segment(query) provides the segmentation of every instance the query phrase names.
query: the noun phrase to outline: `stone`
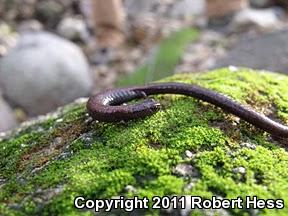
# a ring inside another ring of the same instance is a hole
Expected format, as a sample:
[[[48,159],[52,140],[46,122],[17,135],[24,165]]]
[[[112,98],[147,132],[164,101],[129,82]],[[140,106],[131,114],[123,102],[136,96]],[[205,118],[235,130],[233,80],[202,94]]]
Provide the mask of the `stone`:
[[[288,7],[288,3],[287,0],[275,0],[276,4],[279,4],[277,5],[284,7],[287,11]]]
[[[225,7],[223,7],[223,0],[207,0],[207,8],[206,12],[208,17],[210,18],[217,17],[222,17],[230,15],[236,12],[248,7],[248,0],[233,0],[225,1]]]
[[[70,42],[57,36],[47,32],[38,32],[36,33],[23,33],[20,38],[16,47],[8,53],[5,57],[0,60],[0,85],[3,89],[3,93],[9,102],[25,110],[28,114],[33,116],[46,113],[79,97],[88,95],[91,91],[93,85],[87,61],[81,50],[77,46]]]
[[[268,33],[254,38],[245,38],[240,41],[232,47],[229,48],[230,50],[225,57],[218,59],[212,68],[215,68],[232,65],[242,67],[248,67],[256,69],[275,71],[286,73],[288,73],[288,44],[287,40],[288,34],[288,30],[282,30],[280,31],[276,31],[272,33]]]
[[[188,158],[193,158],[194,156],[194,155],[191,151],[187,150],[185,152],[185,156]]]
[[[159,25],[157,24],[157,20],[158,18],[153,14],[146,15],[148,14],[142,16],[140,15],[134,18],[132,22],[131,20],[130,34],[130,38],[135,42],[138,44],[142,44],[147,43],[148,40],[150,42],[155,40],[156,37],[160,34],[159,31]]]
[[[196,43],[192,43],[187,47],[185,52],[182,56],[180,63],[175,70],[176,73],[190,72],[199,71],[204,71],[211,67],[215,65],[215,60],[221,56],[226,53],[225,46],[225,35],[218,33],[214,31],[204,31],[199,38]]]
[[[259,8],[263,8],[268,7],[274,4],[275,2],[275,0],[250,0],[250,4],[252,7]]]
[[[247,195],[260,197],[265,195],[264,199],[288,199],[287,181],[288,177],[288,154],[285,140],[272,139],[268,134],[242,121],[235,128],[230,120],[231,115],[216,107],[188,97],[175,97],[175,94],[156,97],[166,107],[155,114],[146,118],[124,123],[103,123],[87,121],[88,117],[86,107],[87,100],[81,99],[41,118],[26,123],[13,132],[0,135],[0,166],[1,170],[0,185],[1,202],[0,215],[60,215],[64,213],[68,215],[90,214],[107,215],[104,210],[95,214],[94,209],[81,211],[72,206],[76,196],[81,195],[87,199],[103,198],[108,200],[122,197],[149,197],[150,202],[152,196],[184,197],[185,206],[169,210],[169,215],[189,215],[193,214],[202,215],[288,215],[288,209],[263,209],[259,208],[255,211],[247,208],[237,209],[191,209],[191,196],[199,196],[209,200],[213,195],[218,199],[237,199],[238,196],[245,200]],[[165,78],[165,81],[194,83],[230,96],[241,103],[245,101],[256,109],[264,112],[271,106],[275,107],[274,118],[288,122],[287,85],[288,79],[286,75],[241,68],[236,72],[226,68],[204,73],[179,75]],[[172,172],[177,164],[189,164],[198,169],[199,175],[195,178],[188,176],[184,177]],[[127,213],[131,215],[164,215],[162,210],[149,208]],[[244,148],[239,144],[252,140],[257,149]],[[182,157],[186,150],[192,151],[195,155],[191,161]],[[235,174],[232,168],[245,167],[245,174]],[[108,213],[115,215],[126,215],[125,210],[117,208],[117,212]],[[221,122],[223,127],[216,126],[214,122]],[[132,206],[131,201],[127,206]]]
[[[38,20],[32,19],[30,20],[25,20],[19,23],[17,27],[17,31],[20,32],[31,32],[42,31],[44,27],[43,26]]]
[[[141,15],[152,13],[159,17],[165,16],[169,14],[170,9],[176,4],[179,2],[176,0],[125,0],[124,2],[124,6],[126,10],[128,17],[133,17],[133,18],[138,16]]]
[[[18,17],[16,18],[25,19],[31,19],[33,16],[35,12],[35,10],[36,0],[21,0],[23,1],[18,1]]]
[[[0,132],[6,131],[12,129],[17,126],[17,121],[12,109],[10,107],[4,100],[0,95]]]
[[[88,40],[89,36],[88,30],[84,20],[80,17],[66,17],[62,19],[57,27],[57,33],[67,39],[75,41],[84,41]]]
[[[178,164],[174,169],[174,173],[178,175],[186,177],[189,176],[194,176],[192,177],[198,176],[198,174],[196,170],[192,165],[188,164]]]
[[[192,0],[194,1],[188,0],[179,0],[181,1],[176,1],[175,4],[172,5],[172,7],[169,12],[169,16],[173,18],[186,18],[184,19],[190,18],[195,16],[199,16],[204,15],[204,14],[206,10],[206,5],[205,0]]]
[[[230,27],[231,31],[235,32],[246,31],[250,29],[256,29],[261,31],[277,29],[280,25],[281,24],[280,20],[281,14],[285,15],[283,11],[282,13],[280,8],[262,9],[261,10],[257,9],[249,9],[251,8],[240,11],[236,14],[233,19],[230,25]],[[262,18],[265,17],[265,19]]]
[[[0,22],[0,55],[1,57],[7,54],[8,50],[12,48],[15,44],[17,40],[16,37],[17,39],[18,34],[15,32],[13,30],[8,24],[4,22]]]
[[[126,13],[130,16],[138,16],[140,14],[149,13],[155,4],[157,2],[154,0],[126,0],[124,4],[124,5],[126,9]]]
[[[46,0],[44,1],[38,1],[36,5],[35,14],[36,19],[40,20],[41,22],[45,24],[46,27],[56,27],[59,22],[65,11],[65,7],[60,1],[54,0]]]
[[[241,174],[245,174],[246,173],[246,169],[243,167],[236,167],[238,168],[234,168],[232,171],[236,174],[238,173]]]

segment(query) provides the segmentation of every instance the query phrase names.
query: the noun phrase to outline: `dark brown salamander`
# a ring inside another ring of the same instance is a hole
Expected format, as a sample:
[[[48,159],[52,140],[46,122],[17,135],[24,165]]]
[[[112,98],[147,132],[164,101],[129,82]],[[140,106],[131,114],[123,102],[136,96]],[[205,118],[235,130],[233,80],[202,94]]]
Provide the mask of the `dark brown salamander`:
[[[87,104],[87,108],[89,113],[93,119],[106,122],[115,122],[123,120],[128,120],[146,117],[151,115],[160,109],[160,104],[156,101],[147,97],[148,95],[165,94],[178,94],[190,96],[210,103],[218,107],[220,107],[224,110],[235,115],[257,127],[273,135],[281,137],[288,137],[288,127],[274,121],[264,115],[244,106],[228,97],[216,92],[196,85],[180,83],[158,83],[145,86],[108,90],[95,95],[90,98]],[[120,105],[137,98],[147,98],[140,103],[129,105]]]

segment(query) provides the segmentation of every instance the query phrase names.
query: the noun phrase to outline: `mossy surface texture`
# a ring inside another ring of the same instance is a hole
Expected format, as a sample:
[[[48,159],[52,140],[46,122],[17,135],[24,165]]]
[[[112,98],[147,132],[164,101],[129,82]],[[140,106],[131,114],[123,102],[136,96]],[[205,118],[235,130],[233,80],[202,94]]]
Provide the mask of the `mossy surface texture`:
[[[60,113],[46,120],[28,127],[0,141],[0,215],[94,215],[93,211],[83,211],[73,208],[74,198],[81,195],[90,199],[110,198],[119,196],[132,197],[136,196],[143,197],[185,195],[201,196],[208,199],[214,196],[231,199],[239,197],[254,196],[265,199],[282,199],[288,205],[288,153],[284,147],[288,141],[284,139],[273,139],[270,135],[214,106],[189,97],[170,95],[160,95],[155,98],[163,104],[163,109],[151,117],[124,123],[101,123],[89,121],[84,102],[64,107]],[[288,77],[279,74],[245,69],[231,70],[227,68],[206,73],[177,75],[164,80],[190,83],[194,83],[225,94],[244,104],[248,104],[257,110],[283,123],[288,124]],[[230,214],[235,215],[288,215],[288,209],[265,209],[253,210],[244,208],[213,211],[216,215]],[[151,209],[138,214],[159,215],[163,211]],[[191,169],[186,174],[178,170],[179,165],[187,166]],[[190,215],[202,215],[208,212],[201,210],[193,210]]]

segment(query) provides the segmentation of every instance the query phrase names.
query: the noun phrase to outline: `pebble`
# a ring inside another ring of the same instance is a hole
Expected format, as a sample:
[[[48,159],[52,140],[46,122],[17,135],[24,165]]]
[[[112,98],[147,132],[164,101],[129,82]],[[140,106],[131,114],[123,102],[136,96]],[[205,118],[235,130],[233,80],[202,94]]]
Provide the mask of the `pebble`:
[[[186,164],[179,164],[174,168],[174,172],[177,174],[185,177],[190,176],[197,176],[198,174],[198,173],[192,165]]]
[[[186,157],[191,158],[195,157],[194,156],[194,155],[191,151],[187,150],[185,152]]]
[[[233,171],[233,172],[237,174],[237,173],[244,174],[246,173],[246,169],[243,167],[236,167],[238,168],[234,168]]]
[[[79,41],[84,41],[88,40],[89,36],[89,35],[86,24],[85,24],[84,20],[80,17],[64,17],[60,22],[57,27],[57,32],[62,36],[67,39],[76,41],[81,40]]]
[[[256,145],[251,143],[245,142],[247,143],[241,143],[240,146],[243,147],[249,148],[255,150],[256,149]]]

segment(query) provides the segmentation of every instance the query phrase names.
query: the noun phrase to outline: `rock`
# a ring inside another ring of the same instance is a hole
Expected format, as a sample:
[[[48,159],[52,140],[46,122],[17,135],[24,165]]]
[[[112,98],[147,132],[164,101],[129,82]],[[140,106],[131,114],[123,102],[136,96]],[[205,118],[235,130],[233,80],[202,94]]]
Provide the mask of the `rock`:
[[[263,8],[268,7],[274,4],[275,2],[275,0],[250,0],[250,5],[253,7],[259,8]]]
[[[237,43],[234,47],[228,48],[231,50],[225,55],[227,56],[217,60],[217,61],[213,67],[215,68],[220,67],[231,65],[242,67],[248,67],[256,69],[261,69],[281,72],[288,73],[288,44],[287,40],[288,34],[288,30],[284,30],[266,34],[253,38],[248,39],[246,38]]]
[[[43,30],[44,27],[43,26],[38,20],[33,20],[34,19],[30,20],[25,20],[20,23],[19,24],[17,27],[17,31],[21,33],[26,32],[35,32]]]
[[[241,174],[245,174],[246,173],[246,169],[243,167],[236,167],[238,168],[234,168],[232,171],[236,174],[238,173]]]
[[[126,12],[129,17],[137,17],[141,15],[152,13],[159,17],[161,17],[165,16],[169,14],[169,10],[179,1],[175,0],[125,0],[124,3],[125,9],[126,7]]]
[[[219,58],[219,56],[223,56],[227,51],[224,49],[227,39],[224,34],[221,34],[214,31],[204,31],[199,38],[196,43],[191,43],[186,49],[185,54],[182,55],[180,63],[175,69],[175,72],[178,73],[198,71],[204,71],[211,67],[215,65],[215,60]]]
[[[23,19],[31,19],[33,16],[35,12],[35,10],[36,0],[21,0],[23,1],[18,1],[18,17],[16,18]]]
[[[138,44],[144,44],[148,42],[151,43],[156,41],[154,40],[158,40],[161,34],[161,30],[159,28],[157,21],[158,18],[152,14],[147,15],[146,13],[146,15],[135,17],[131,23],[130,32],[130,38],[135,42]]]
[[[4,15],[4,3],[2,0],[0,3],[0,17],[3,17]]]
[[[185,152],[185,156],[188,158],[193,158],[195,156],[191,151],[187,150]]]
[[[188,164],[178,164],[174,169],[174,173],[176,174],[184,177],[191,176],[195,177],[198,176],[198,172],[197,171],[192,165]]]
[[[19,40],[17,46],[6,55],[0,62],[0,85],[3,89],[3,93],[8,100],[17,106],[22,108],[31,115],[36,115],[45,113],[59,106],[67,103],[79,97],[87,95],[91,92],[92,84],[92,79],[89,72],[89,68],[86,60],[80,49],[72,43],[50,33],[44,32],[38,32],[36,33],[24,33]]]
[[[236,14],[231,23],[230,26],[231,31],[235,32],[246,31],[252,28],[252,29],[256,29],[262,31],[275,29],[279,27],[281,23],[280,18],[281,14],[285,14],[283,13],[285,12],[281,13],[281,9],[277,8],[273,8],[271,9],[261,9],[263,10],[255,9],[249,9],[243,10]],[[265,19],[262,18],[265,17]]]
[[[275,0],[276,4],[280,6],[285,8],[287,11],[288,7],[288,3],[287,0]]]
[[[66,17],[62,19],[57,28],[57,32],[62,36],[70,40],[79,41],[84,41],[88,39],[89,35],[86,24],[85,23],[83,19],[79,17]]]
[[[273,139],[266,133],[242,121],[235,127],[230,120],[231,115],[218,108],[191,98],[167,95],[156,98],[166,107],[152,116],[135,121],[122,123],[102,123],[90,121],[85,107],[87,100],[82,100],[64,107],[46,116],[23,125],[16,131],[4,134],[0,139],[0,166],[1,170],[0,185],[1,202],[0,215],[60,215],[64,212],[68,215],[90,214],[108,215],[104,212],[95,213],[93,209],[80,211],[72,206],[76,196],[80,195],[88,199],[102,198],[107,199],[123,197],[145,197],[160,196],[184,196],[185,207],[169,210],[169,215],[190,215],[191,209],[191,196],[199,196],[208,199],[215,195],[217,199],[246,199],[247,194],[272,199],[288,199],[287,181],[288,177],[288,153],[285,146]],[[287,88],[288,77],[280,74],[242,69],[231,71],[227,68],[205,73],[179,75],[164,79],[167,82],[172,81],[198,84],[230,96],[239,101],[250,101],[253,107],[264,112],[271,106],[275,107],[275,119],[280,117],[284,123],[288,120]],[[265,214],[274,215],[288,215],[288,209],[258,209],[253,212],[247,208],[237,209],[198,209],[191,214],[203,215],[259,215]],[[197,178],[178,176],[173,170],[177,164],[192,164],[199,172]],[[141,209],[140,213],[132,211],[129,215],[159,215],[159,209]],[[241,179],[232,170],[238,167],[245,167],[246,173],[245,178]],[[240,144],[252,139],[257,149],[242,148]],[[186,150],[193,151],[195,157],[189,161],[182,157]],[[118,209],[114,215],[126,215],[125,210]],[[224,127],[218,127],[215,122],[222,123]]]
[[[253,149],[255,150],[256,148],[255,144],[247,142],[243,142],[245,143],[241,143],[240,146],[248,148]]]
[[[12,129],[17,126],[17,121],[12,110],[9,106],[0,95],[0,132],[1,132]]]
[[[17,40],[16,37],[17,39],[18,34],[12,30],[12,29],[8,24],[4,22],[0,22],[0,55],[1,57],[7,54],[8,50],[12,48],[15,44]]]
[[[61,19],[65,11],[65,7],[60,1],[54,0],[41,0],[43,1],[38,1],[36,6],[35,15],[36,19],[40,20],[41,22],[45,24],[45,26],[51,27],[55,27]]]
[[[119,67],[119,72],[122,73],[127,74],[131,74],[135,71],[136,65],[129,61],[124,61],[123,63],[119,64],[118,69]]]
[[[124,5],[126,9],[126,13],[130,16],[138,16],[140,14],[149,13],[155,4],[158,0],[126,0],[124,4]]]
[[[2,0],[0,3],[0,17],[4,20],[9,22],[10,21],[15,22],[15,18],[17,20],[31,19],[34,15],[35,11],[36,0],[15,0],[11,1],[7,0]]]
[[[190,18],[195,16],[199,16],[204,15],[205,11],[206,5],[204,0],[192,0],[194,1],[188,0],[182,0],[175,2],[175,3],[170,10],[169,15],[170,17],[175,18],[186,18],[184,19]]]
[[[225,7],[223,7],[223,0],[206,0],[207,2],[207,16],[210,18],[220,17],[224,17],[232,14],[248,7],[248,0],[234,0],[226,1],[225,3]]]

